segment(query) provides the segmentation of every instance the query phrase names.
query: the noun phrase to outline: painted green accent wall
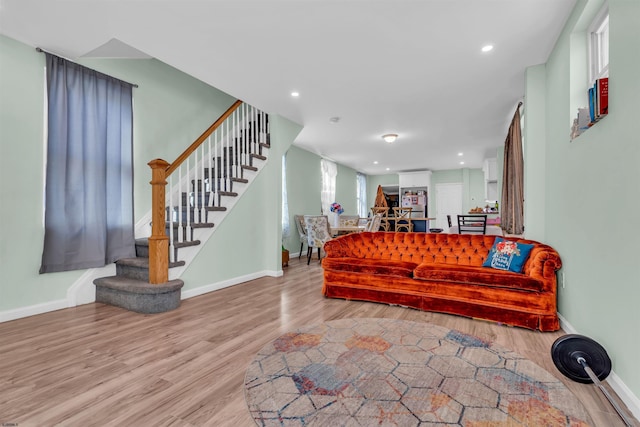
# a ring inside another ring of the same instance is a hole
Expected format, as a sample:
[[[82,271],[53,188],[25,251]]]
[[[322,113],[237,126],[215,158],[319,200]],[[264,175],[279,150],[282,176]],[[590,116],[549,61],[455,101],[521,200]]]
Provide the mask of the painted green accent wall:
[[[571,122],[576,113],[571,88],[582,83],[586,105],[588,82],[571,81],[581,74],[573,68],[581,65],[572,59],[584,55],[571,50],[584,45],[572,42],[573,26],[591,20],[597,9],[592,1],[579,0],[543,71],[539,66],[528,71],[526,87],[542,92],[536,100],[526,98],[527,124],[527,159],[534,158],[528,169],[527,192],[539,197],[544,194],[544,202],[527,208],[528,215],[525,219],[526,237],[543,240],[558,250],[563,262],[564,287],[559,289],[559,312],[579,333],[589,336],[602,344],[612,358],[614,371],[636,396],[640,396],[640,370],[637,365],[637,356],[640,352],[640,340],[636,339],[640,325],[640,317],[637,313],[640,299],[640,269],[638,265],[638,231],[629,225],[640,210],[640,150],[637,127],[638,96],[640,92],[640,54],[638,48],[640,37],[640,2],[628,0],[609,0],[610,28],[610,58],[609,115],[573,141],[569,138]],[[544,227],[530,223],[543,216]],[[545,175],[546,179],[532,179],[537,175]]]

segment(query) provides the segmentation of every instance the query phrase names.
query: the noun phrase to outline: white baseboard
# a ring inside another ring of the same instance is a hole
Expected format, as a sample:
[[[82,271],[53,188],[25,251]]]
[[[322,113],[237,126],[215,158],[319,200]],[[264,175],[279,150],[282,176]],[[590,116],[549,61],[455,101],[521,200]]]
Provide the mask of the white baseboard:
[[[0,311],[0,323],[72,307],[83,304],[90,303],[95,301],[95,288],[93,284],[93,278],[100,277],[116,274],[107,270],[116,267],[108,266],[106,271],[102,269],[91,269],[75,282],[74,286],[67,292],[67,298],[4,311]],[[279,277],[283,276],[283,270],[264,270],[259,272],[237,277],[223,281],[188,290],[182,292],[181,299],[186,299],[231,286],[266,276],[273,277]],[[81,298],[82,294],[81,289],[90,289],[91,289],[93,297],[90,301],[88,296]]]
[[[32,316],[62,309],[68,308],[68,301],[65,299],[60,299],[43,303],[9,310],[0,312],[0,323],[18,319],[20,318]]]
[[[624,403],[636,419],[640,419],[640,399],[631,391],[617,374],[612,370],[606,381]],[[580,334],[563,316],[559,314],[560,326],[566,332],[572,334]]]
[[[202,286],[184,291],[184,289],[181,294],[181,299],[186,299],[205,294],[214,291],[263,277],[267,276],[274,277],[279,277],[283,275],[283,270],[276,271],[268,270],[263,270],[263,271],[252,273],[244,276],[240,276],[207,285]]]

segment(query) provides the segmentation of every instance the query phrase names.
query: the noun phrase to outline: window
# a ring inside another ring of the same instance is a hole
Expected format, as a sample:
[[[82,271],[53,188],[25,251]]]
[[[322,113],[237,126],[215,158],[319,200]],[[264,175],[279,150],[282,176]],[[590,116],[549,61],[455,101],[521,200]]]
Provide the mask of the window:
[[[330,207],[333,202],[335,202],[336,187],[337,165],[329,160],[323,159],[321,161],[322,184],[321,199],[322,215],[328,215],[330,211]]]
[[[589,77],[592,85],[598,78],[608,77],[609,61],[609,21],[608,6],[606,3],[594,20],[589,28]]]
[[[288,195],[287,189],[286,156],[286,152],[282,157],[282,222],[282,235],[283,239],[290,237],[290,222],[289,218]]]
[[[366,177],[364,174],[357,172],[357,205],[358,215],[362,218],[366,218],[368,214],[367,209],[367,198],[366,194],[367,190],[366,185]]]

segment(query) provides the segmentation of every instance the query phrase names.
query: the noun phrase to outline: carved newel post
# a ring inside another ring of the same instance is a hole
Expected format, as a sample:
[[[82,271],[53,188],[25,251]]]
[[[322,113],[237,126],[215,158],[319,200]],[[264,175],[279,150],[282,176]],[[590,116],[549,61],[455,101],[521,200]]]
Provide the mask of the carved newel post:
[[[149,238],[149,283],[154,284],[160,284],[168,281],[169,253],[169,238],[166,234],[165,229],[165,203],[166,171],[169,163],[161,159],[155,159],[148,163],[152,170],[152,179],[150,183],[152,186],[152,232]]]

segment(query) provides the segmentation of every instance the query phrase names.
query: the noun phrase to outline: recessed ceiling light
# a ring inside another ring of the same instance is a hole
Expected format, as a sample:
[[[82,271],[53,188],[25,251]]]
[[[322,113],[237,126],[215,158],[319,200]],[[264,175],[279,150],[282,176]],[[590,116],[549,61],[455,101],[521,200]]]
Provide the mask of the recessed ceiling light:
[[[291,92],[291,96],[294,97],[299,97],[300,93],[299,95],[299,92],[295,91],[293,92]]]
[[[481,50],[486,53],[487,52],[491,51],[494,47],[493,45],[489,44],[484,46],[483,46]]]
[[[386,171],[389,171],[391,169],[388,167],[387,166]]]
[[[386,134],[381,137],[388,143],[392,143],[397,139],[398,135],[396,134]]]
[[[458,155],[459,156],[463,156],[463,152],[458,152],[457,156]]]
[[[372,163],[376,165],[380,163],[378,161],[374,161],[374,162]]]
[[[462,161],[461,160],[460,165],[464,165],[465,163],[466,162]]]

